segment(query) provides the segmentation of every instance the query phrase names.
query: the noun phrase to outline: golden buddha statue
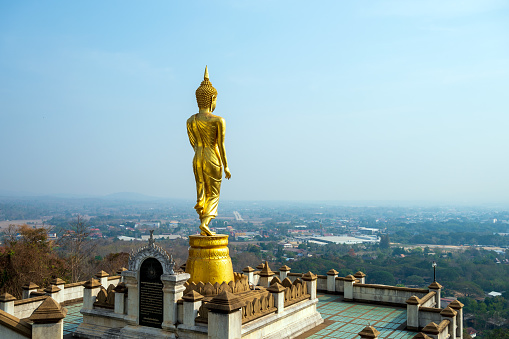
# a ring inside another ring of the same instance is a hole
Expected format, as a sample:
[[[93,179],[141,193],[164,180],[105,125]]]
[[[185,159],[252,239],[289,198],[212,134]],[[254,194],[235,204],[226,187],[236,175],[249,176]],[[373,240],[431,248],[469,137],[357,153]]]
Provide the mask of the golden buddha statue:
[[[196,91],[196,97],[199,109],[199,113],[192,115],[187,121],[187,130],[190,143],[194,150],[195,154],[193,160],[193,169],[195,177],[197,194],[197,203],[194,207],[198,213],[201,223],[200,225],[201,235],[211,236],[215,234],[209,230],[208,226],[211,220],[216,218],[219,199],[223,167],[224,165],[225,178],[230,179],[231,175],[228,167],[224,144],[225,132],[225,122],[223,118],[212,114],[216,107],[217,91],[212,85],[209,79],[208,69],[206,67],[203,81]]]

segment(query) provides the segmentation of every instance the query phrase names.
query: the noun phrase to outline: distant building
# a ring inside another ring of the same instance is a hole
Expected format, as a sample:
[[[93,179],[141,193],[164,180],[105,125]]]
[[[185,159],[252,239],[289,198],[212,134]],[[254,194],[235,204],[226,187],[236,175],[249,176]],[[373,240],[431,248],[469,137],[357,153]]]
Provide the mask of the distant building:
[[[149,227],[158,228],[160,227],[160,222],[140,222],[135,224],[135,228],[145,227]]]
[[[371,243],[376,243],[381,241],[377,236],[371,236],[365,235],[363,236],[333,236],[315,237],[309,238],[309,242],[315,243],[323,245],[330,243],[341,244],[348,244]]]

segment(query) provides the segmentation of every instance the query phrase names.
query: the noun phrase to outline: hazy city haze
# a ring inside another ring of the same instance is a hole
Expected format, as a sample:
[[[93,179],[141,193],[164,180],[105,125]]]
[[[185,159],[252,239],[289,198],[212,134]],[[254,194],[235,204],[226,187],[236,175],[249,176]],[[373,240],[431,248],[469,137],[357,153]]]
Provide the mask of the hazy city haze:
[[[185,121],[198,110],[194,93],[203,78],[204,67],[208,65],[211,83],[219,90],[216,113],[226,119],[226,150],[233,179],[223,182],[221,196],[227,200],[414,200],[454,202],[509,202],[509,132],[509,105],[506,92],[509,87],[509,5],[506,1],[382,1],[358,2],[336,1],[256,1],[130,2],[5,1],[0,4],[0,191],[54,194],[104,195],[119,192],[135,192],[154,196],[191,199],[195,193],[192,165],[193,152],[187,138]]]

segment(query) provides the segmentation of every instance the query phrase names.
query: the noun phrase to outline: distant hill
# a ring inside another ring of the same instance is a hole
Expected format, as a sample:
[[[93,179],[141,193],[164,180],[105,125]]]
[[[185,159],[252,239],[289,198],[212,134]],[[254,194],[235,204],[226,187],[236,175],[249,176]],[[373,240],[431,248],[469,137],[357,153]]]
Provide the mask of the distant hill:
[[[134,201],[145,201],[162,200],[166,198],[148,196],[143,194],[132,192],[118,192],[120,193],[115,193],[104,196],[97,198],[108,200],[113,200]]]

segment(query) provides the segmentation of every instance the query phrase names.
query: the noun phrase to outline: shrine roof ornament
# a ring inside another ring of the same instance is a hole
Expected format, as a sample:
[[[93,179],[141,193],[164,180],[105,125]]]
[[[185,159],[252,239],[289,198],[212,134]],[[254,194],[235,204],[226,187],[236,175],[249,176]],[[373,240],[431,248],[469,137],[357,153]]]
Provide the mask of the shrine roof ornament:
[[[175,274],[174,268],[175,262],[172,256],[169,256],[167,252],[161,247],[155,244],[155,240],[153,236],[153,230],[150,230],[150,236],[148,241],[148,245],[142,247],[136,250],[137,251],[132,250],[129,257],[128,266],[129,271],[133,271],[138,272],[144,260],[148,258],[154,258],[158,260],[161,264],[163,269],[163,274]]]

